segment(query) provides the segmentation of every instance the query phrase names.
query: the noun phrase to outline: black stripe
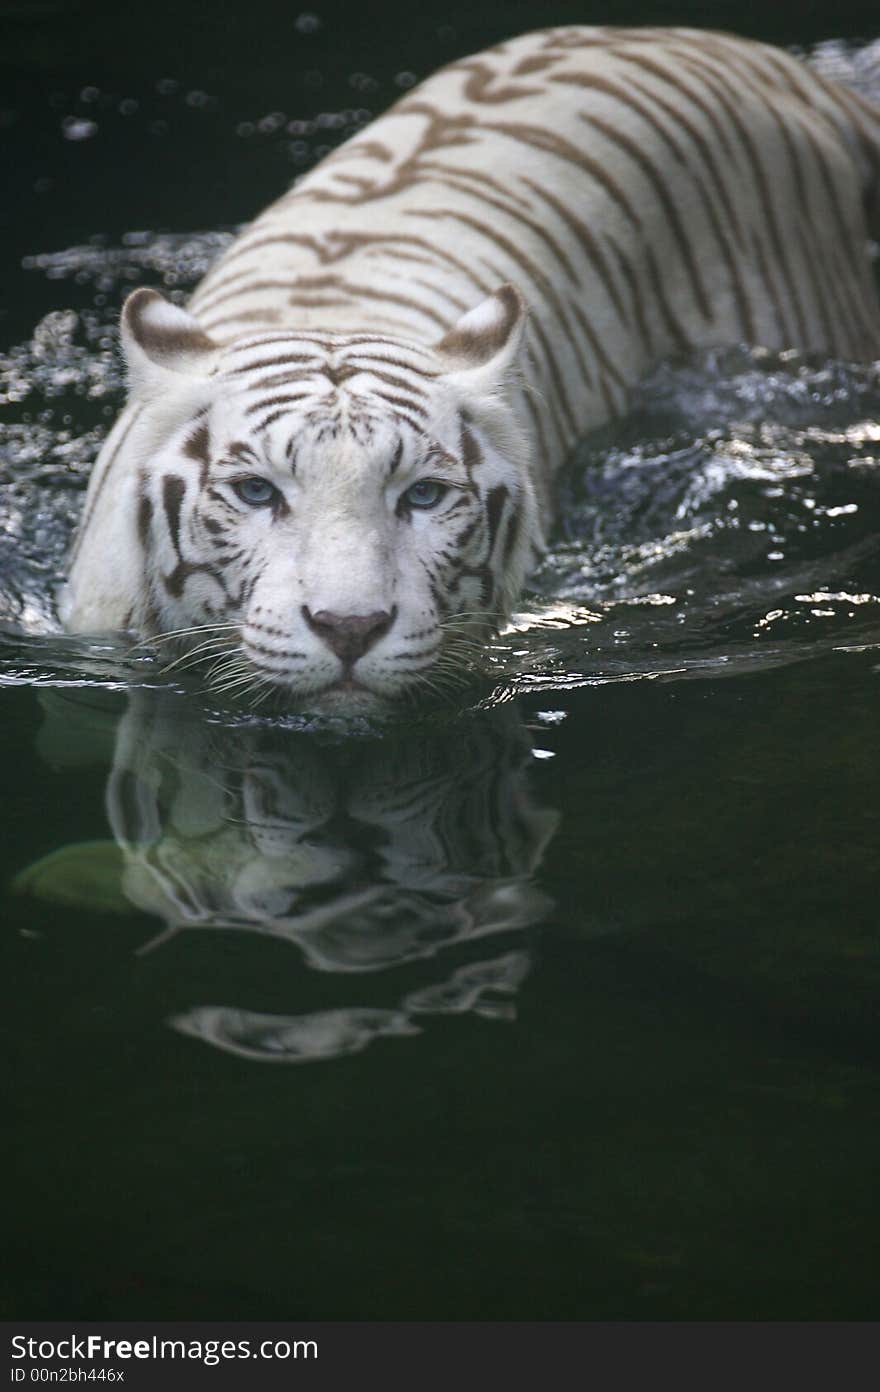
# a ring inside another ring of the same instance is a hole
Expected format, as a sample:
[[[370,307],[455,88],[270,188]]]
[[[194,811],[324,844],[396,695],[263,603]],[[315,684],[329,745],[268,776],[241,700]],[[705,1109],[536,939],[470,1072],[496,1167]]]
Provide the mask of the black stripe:
[[[708,322],[714,318],[713,308],[702,280],[692,244],[682,222],[677,208],[671,197],[664,178],[647,154],[634,139],[596,115],[582,112],[579,117],[585,124],[601,133],[610,142],[627,153],[632,160],[638,165],[653,188],[682,257],[695,299],[703,318]]]
[[[153,514],[153,503],[147,494],[143,493],[140,498],[137,517],[137,527],[139,539],[143,548],[147,550]],[[141,480],[141,488],[145,481]]]
[[[521,176],[521,181],[529,187],[557,213],[577,239],[592,268],[598,276],[614,306],[619,318],[625,323],[629,320],[610,270],[609,265],[594,235],[586,223],[579,219],[569,208],[546,189],[525,176]]]
[[[505,485],[497,485],[490,490],[486,497],[486,514],[488,526],[489,546],[490,555],[493,550],[505,504],[510,492]]]
[[[244,415],[248,417],[275,406],[292,405],[302,401],[310,399],[314,400],[319,395],[312,386],[298,393],[288,393],[260,399],[250,404],[245,410]]]
[[[714,92],[719,104],[725,111],[737,135],[753,176],[760,199],[773,250],[775,263],[782,275],[797,324],[796,333],[797,341],[807,342],[808,334],[804,309],[789,267],[777,218],[775,205],[758,148],[724,88],[722,75],[701,55],[684,52],[680,55],[683,61],[700,76],[707,87]]]
[[[163,505],[174,551],[180,556],[180,525],[182,504],[185,495],[186,487],[184,480],[180,477],[175,475],[166,475],[163,480],[162,493]]]

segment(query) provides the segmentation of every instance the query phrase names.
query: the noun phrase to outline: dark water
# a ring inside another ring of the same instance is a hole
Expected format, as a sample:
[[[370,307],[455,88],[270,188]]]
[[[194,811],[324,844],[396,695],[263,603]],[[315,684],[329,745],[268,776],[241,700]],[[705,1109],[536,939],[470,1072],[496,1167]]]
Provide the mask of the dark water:
[[[149,652],[53,635],[52,594],[94,452],[121,400],[112,331],[121,296],[138,282],[185,294],[241,221],[309,162],[438,63],[540,21],[682,19],[742,27],[732,9],[499,5],[479,16],[424,7],[416,21],[391,5],[375,23],[339,4],[299,16],[267,4],[247,11],[281,25],[268,48],[240,15],[197,35],[198,7],[164,6],[136,36],[109,7],[0,5],[9,40],[0,115],[11,157],[0,379],[0,670],[4,785],[3,918],[7,1214],[0,1305],[6,1317],[868,1319],[877,1311],[877,845],[880,834],[880,373],[874,368],[736,350],[657,370],[625,428],[587,443],[565,486],[567,523],[468,707],[378,728],[220,712],[161,672]],[[788,43],[872,37],[870,15],[848,6],[805,18],[780,9],[760,34]],[[826,53],[880,92],[880,82],[845,43]]]

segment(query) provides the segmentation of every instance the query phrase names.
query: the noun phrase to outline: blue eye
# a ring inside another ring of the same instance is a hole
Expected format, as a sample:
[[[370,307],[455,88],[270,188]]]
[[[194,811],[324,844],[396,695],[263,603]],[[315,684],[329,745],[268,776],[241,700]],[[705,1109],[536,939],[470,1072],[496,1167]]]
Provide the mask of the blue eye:
[[[263,507],[272,503],[278,494],[278,490],[266,479],[257,476],[253,476],[236,481],[232,486],[241,500],[252,507]]]
[[[401,501],[405,506],[423,510],[427,510],[437,506],[448,491],[448,486],[436,480],[424,479],[413,484],[401,497]]]

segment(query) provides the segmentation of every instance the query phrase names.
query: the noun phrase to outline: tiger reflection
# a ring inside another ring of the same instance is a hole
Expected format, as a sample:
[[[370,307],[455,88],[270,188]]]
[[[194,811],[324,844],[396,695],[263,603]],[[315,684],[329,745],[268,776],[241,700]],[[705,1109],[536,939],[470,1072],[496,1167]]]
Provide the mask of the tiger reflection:
[[[106,798],[110,825],[124,856],[123,890],[130,903],[164,920],[166,928],[147,948],[161,946],[182,929],[237,930],[287,941],[298,948],[308,966],[322,972],[350,974],[376,972],[436,957],[450,950],[521,930],[543,918],[550,903],[531,880],[557,824],[557,813],[536,804],[529,787],[530,741],[511,710],[492,711],[441,730],[414,729],[378,737],[327,739],[275,728],[234,729],[209,722],[171,693],[134,692],[118,731]],[[430,983],[406,994],[393,1009],[359,1007],[275,1016],[223,1005],[197,1005],[173,1018],[174,1027],[247,1058],[292,1061],[358,1052],[377,1036],[412,1034],[421,1015],[470,1011],[491,1017],[512,1013],[512,997],[529,969],[528,952],[521,946],[431,974]]]

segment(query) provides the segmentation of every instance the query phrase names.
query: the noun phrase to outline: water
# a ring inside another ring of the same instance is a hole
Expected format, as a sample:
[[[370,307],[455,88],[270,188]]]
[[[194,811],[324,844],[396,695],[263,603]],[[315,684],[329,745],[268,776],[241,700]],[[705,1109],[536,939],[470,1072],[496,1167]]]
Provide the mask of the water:
[[[323,15],[298,17],[289,44],[317,46],[296,64],[282,111],[280,57],[269,56],[262,90],[210,47],[182,81],[150,44],[109,87],[97,72],[113,51],[91,34],[91,58],[50,56],[31,96],[9,95],[21,182],[33,185],[10,238],[18,262],[0,355],[0,682],[3,686],[6,1109],[12,1121],[1,1308],[7,1316],[103,1318],[870,1318],[876,1313],[878,684],[880,680],[880,370],[732,349],[661,368],[645,385],[626,425],[586,442],[563,486],[565,522],[519,613],[487,654],[486,679],[460,707],[379,725],[221,710],[139,648],[58,636],[51,601],[94,453],[122,398],[112,330],[126,288],[149,282],[182,299],[249,210],[434,63],[536,21],[521,4],[481,30],[429,13],[403,45],[388,19],[364,49]],[[112,185],[97,208],[83,209],[102,177]],[[151,141],[162,145],[161,168],[144,162]],[[853,64],[845,44],[825,56]]]

